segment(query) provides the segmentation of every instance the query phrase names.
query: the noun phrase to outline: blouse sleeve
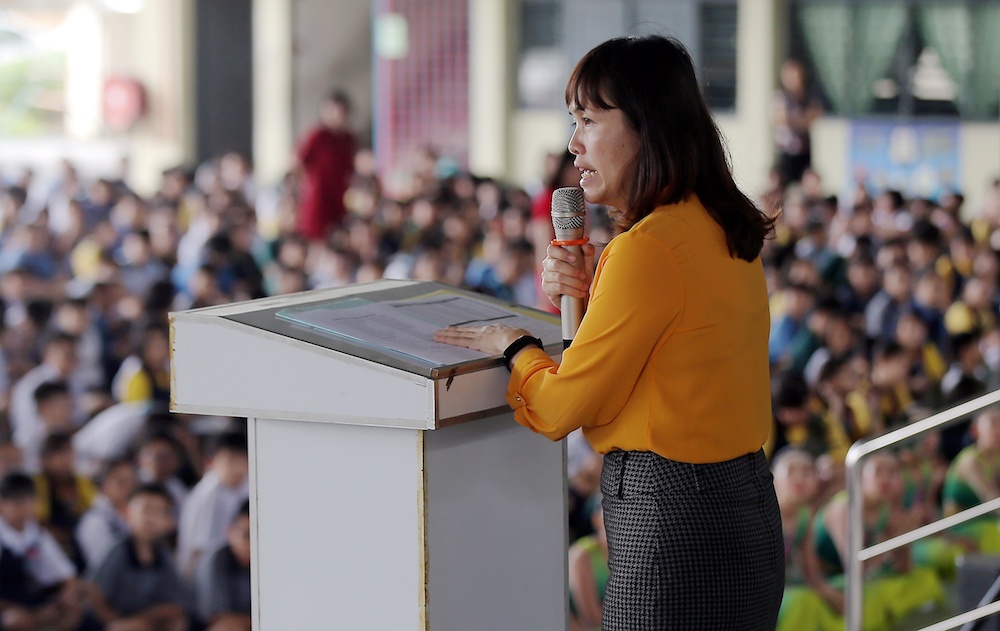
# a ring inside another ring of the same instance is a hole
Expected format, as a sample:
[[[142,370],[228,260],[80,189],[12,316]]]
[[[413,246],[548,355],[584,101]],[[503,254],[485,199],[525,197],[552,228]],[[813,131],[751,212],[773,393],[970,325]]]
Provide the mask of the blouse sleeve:
[[[651,354],[665,342],[678,323],[684,307],[684,286],[678,263],[665,244],[644,233],[625,233],[610,243],[598,268],[588,309],[572,346],[563,353],[560,366],[539,349],[526,349],[513,368],[507,398],[518,422],[553,440],[559,440],[578,427],[604,425],[614,420],[625,406]]]

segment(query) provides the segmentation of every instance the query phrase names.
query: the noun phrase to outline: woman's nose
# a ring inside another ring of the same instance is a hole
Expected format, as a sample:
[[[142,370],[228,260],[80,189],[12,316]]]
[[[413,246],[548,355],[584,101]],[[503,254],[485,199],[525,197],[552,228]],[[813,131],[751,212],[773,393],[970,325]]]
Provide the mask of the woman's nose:
[[[583,151],[582,145],[577,138],[577,130],[574,130],[568,144],[568,151],[574,155],[581,155]]]

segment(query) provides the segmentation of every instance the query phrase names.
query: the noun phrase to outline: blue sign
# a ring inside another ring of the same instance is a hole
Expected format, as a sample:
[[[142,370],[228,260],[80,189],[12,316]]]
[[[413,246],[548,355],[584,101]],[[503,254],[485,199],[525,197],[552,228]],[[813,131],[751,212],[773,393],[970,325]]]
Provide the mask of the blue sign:
[[[852,174],[852,185],[862,180],[872,195],[888,189],[898,190],[908,197],[938,198],[944,193],[957,191],[960,179],[959,146],[959,125],[955,123],[904,123],[865,121],[853,121],[851,127],[848,172]]]

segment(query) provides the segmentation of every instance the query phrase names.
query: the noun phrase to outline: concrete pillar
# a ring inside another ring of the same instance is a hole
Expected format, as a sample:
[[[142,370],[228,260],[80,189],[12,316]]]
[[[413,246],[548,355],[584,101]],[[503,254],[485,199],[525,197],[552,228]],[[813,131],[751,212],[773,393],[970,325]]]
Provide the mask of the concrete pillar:
[[[512,98],[510,87],[514,84],[511,78],[516,34],[513,3],[508,0],[470,0],[469,10],[470,58],[469,164],[471,172],[483,176],[504,177],[510,172],[509,145]]]
[[[735,113],[719,115],[717,118],[727,141],[737,182],[745,192],[752,195],[763,185],[773,161],[773,150],[771,118],[771,107],[775,89],[780,40],[785,35],[779,31],[777,21],[778,0],[740,0],[737,33],[737,100]]]
[[[194,0],[176,0],[169,2],[147,2],[137,14],[105,13],[103,20],[104,36],[104,76],[123,75],[137,79],[146,88],[147,112],[144,118],[127,136],[127,153],[129,160],[129,180],[140,194],[149,195],[157,189],[162,169],[190,162],[194,155]]]
[[[253,97],[254,111],[253,134],[253,160],[258,184],[269,186],[279,181],[290,166],[294,141],[292,120],[293,96],[293,33],[291,0],[253,0]]]

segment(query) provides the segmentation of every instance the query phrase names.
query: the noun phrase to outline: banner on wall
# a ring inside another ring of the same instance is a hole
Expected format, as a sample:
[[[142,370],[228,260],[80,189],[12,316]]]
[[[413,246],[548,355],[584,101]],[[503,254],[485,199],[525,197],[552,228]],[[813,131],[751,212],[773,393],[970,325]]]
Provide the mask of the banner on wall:
[[[916,196],[934,199],[945,193],[957,190],[961,178],[959,156],[959,125],[955,123],[904,123],[869,121],[855,121],[851,124],[848,172],[853,174],[853,182],[863,181],[870,193],[876,194],[887,189],[898,190],[908,197]]]

